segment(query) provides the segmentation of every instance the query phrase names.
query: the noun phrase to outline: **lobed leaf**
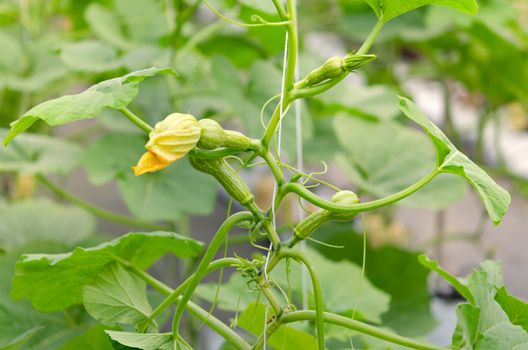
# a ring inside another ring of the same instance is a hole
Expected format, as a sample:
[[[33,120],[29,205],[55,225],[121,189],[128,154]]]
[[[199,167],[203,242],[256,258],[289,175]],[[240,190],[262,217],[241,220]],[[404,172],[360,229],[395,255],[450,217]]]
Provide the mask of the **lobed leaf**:
[[[423,6],[431,4],[434,5],[441,5],[453,8],[462,12],[473,15],[477,13],[478,7],[477,0],[364,0],[374,11],[378,17],[384,22],[387,22],[392,19],[405,13]]]
[[[501,187],[488,175],[465,155],[458,150],[438,127],[431,122],[419,109],[412,101],[404,97],[400,97],[400,108],[406,116],[420,125],[432,140],[436,150],[437,156],[436,164],[438,169],[445,173],[451,173],[463,177],[477,190],[492,221],[496,224],[500,223],[507,210],[511,200],[509,193]]]
[[[116,263],[112,263],[105,267],[97,276],[91,284],[84,286],[83,291],[83,303],[88,313],[95,319],[105,325],[110,326],[115,326],[119,324],[129,324],[134,325],[145,321],[151,313],[152,309],[147,299],[146,290],[146,283]]]
[[[82,303],[82,292],[85,285],[92,283],[100,272],[110,263],[116,261],[116,257],[124,260],[141,269],[145,269],[152,265],[156,260],[167,253],[171,253],[182,258],[196,257],[201,251],[201,243],[175,233],[158,231],[149,233],[130,233],[119,238],[92,248],[77,248],[70,253],[60,254],[24,254],[17,263],[11,293],[14,299],[28,298],[36,309],[43,311],[55,311],[64,309],[70,306]]]
[[[0,250],[6,252],[10,252],[28,243],[37,241],[56,242],[63,244],[72,245],[77,244],[89,236],[95,230],[95,222],[94,218],[81,209],[65,206],[46,199],[33,199],[0,205]]]
[[[32,174],[55,174],[66,175],[78,165],[81,149],[77,146],[69,142],[43,135],[30,134],[20,136],[17,140],[17,144],[13,147],[3,149],[0,153],[0,172],[16,172],[27,175]],[[8,132],[4,129],[0,129],[0,134],[3,138]]]
[[[139,83],[146,78],[159,74],[177,74],[170,68],[161,68],[153,67],[146,69],[133,72],[121,77],[108,80],[99,83],[76,95],[67,95],[51,100],[47,101],[32,108],[18,119],[11,124],[11,129],[4,140],[4,144],[8,144],[15,137],[26,130],[38,120],[42,120],[50,125],[60,125],[82,119],[87,119],[97,117],[104,108],[120,109],[126,107],[138,93]]]
[[[457,309],[458,324],[453,339],[453,345],[457,348],[476,350],[517,349],[517,350],[526,349],[528,345],[528,333],[526,329],[526,323],[525,316],[527,304],[509,295],[504,287],[500,262],[486,261],[466,279],[462,280],[441,269],[436,262],[422,256],[420,260],[426,264],[425,266],[439,272],[439,274],[468,300],[469,304],[458,304]],[[516,311],[511,307],[515,305]]]
[[[354,185],[365,191],[378,197],[384,197],[400,191],[418,181],[430,172],[431,164],[434,160],[434,149],[427,144],[427,138],[417,130],[411,129],[394,122],[377,122],[340,115],[334,119],[334,131],[339,142],[346,151],[337,153],[336,158],[337,164],[344,170]],[[449,175],[444,175],[436,178],[422,189],[399,203],[406,206],[431,208],[438,209],[447,207],[462,198],[466,190],[466,185],[462,179]]]

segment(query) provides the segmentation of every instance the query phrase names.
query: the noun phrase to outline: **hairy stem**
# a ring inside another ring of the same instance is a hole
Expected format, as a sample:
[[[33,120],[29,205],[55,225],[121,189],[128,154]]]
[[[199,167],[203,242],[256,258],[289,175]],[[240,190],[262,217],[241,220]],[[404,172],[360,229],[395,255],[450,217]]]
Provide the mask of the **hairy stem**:
[[[39,174],[35,176],[39,182],[61,198],[67,200],[88,212],[96,216],[112,222],[115,222],[126,226],[130,226],[148,230],[170,230],[171,228],[167,226],[155,225],[157,224],[142,221],[100,208],[91,204],[76,196],[66,191],[52,182],[44,176]]]
[[[209,265],[213,259],[229,231],[237,224],[244,221],[252,221],[254,218],[250,212],[240,212],[232,215],[224,221],[210,243],[192,279],[186,289],[176,309],[174,316],[172,329],[175,340],[178,335],[180,320],[186,305],[189,301],[194,291],[207,271]]]

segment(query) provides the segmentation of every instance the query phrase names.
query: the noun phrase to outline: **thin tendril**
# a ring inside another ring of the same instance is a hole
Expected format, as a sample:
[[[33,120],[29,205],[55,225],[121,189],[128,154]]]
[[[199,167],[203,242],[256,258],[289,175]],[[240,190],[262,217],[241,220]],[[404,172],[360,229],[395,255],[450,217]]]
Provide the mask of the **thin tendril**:
[[[317,244],[331,248],[340,249],[342,249],[346,246],[342,246],[334,245],[318,240],[311,237],[307,237],[307,239]]]
[[[367,239],[367,235],[364,215],[365,214],[361,213],[361,224],[363,228],[363,253],[362,260],[361,279],[358,288],[358,296],[356,300],[353,312],[351,317],[354,321],[355,317],[357,308],[359,301],[359,296],[361,293],[365,276],[366,264]]]
[[[288,25],[290,21],[276,22],[269,22],[265,20],[259,16],[252,16],[252,19],[261,23],[245,23],[236,21],[229,18],[225,16],[221,13],[215,8],[206,0],[202,0],[205,5],[213,12],[222,19],[232,24],[244,27],[254,27],[277,26],[281,26]]]
[[[266,101],[264,105],[262,107],[260,113],[260,122],[264,129],[267,129],[268,125],[264,122],[264,113],[267,106],[277,98],[281,96],[280,94],[277,94]]]

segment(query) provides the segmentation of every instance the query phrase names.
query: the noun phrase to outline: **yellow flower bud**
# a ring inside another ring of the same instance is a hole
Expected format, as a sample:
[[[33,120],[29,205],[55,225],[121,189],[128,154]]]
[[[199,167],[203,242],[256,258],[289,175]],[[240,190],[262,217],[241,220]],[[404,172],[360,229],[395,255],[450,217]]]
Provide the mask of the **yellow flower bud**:
[[[201,128],[194,116],[188,114],[172,113],[163,120],[156,124],[153,131],[149,135],[149,139],[146,148],[156,156],[161,162],[172,163],[186,155],[190,151],[196,147],[201,135]]]
[[[148,151],[148,152],[144,153],[140,159],[137,165],[132,167],[136,176],[138,176],[146,173],[153,172],[160,170],[170,165],[170,162],[164,162],[158,159],[152,152]]]

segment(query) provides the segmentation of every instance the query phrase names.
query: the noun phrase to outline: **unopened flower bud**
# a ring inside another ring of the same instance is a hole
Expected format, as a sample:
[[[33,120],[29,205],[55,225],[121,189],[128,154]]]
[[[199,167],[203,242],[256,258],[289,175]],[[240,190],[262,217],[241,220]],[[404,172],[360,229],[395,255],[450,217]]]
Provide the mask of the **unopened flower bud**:
[[[243,150],[252,149],[253,143],[251,139],[240,132],[228,130],[224,130],[218,122],[214,120],[206,118],[198,121],[199,124],[202,130],[198,146],[205,149],[214,149],[220,147],[225,147],[238,150]]]
[[[348,72],[351,72],[360,68],[377,58],[377,56],[373,54],[372,54],[363,55],[352,52],[350,53],[344,57],[343,62],[343,69]]]
[[[172,113],[163,120],[156,124],[153,131],[149,135],[149,139],[146,148],[154,154],[162,161],[171,163],[183,157],[190,151],[196,147],[201,135],[201,128],[194,116],[188,114]]]
[[[308,86],[313,86],[318,84],[324,81],[333,79],[342,75],[345,71],[343,68],[343,59],[340,57],[331,57],[320,67],[316,69],[309,73],[303,81],[303,85]]]
[[[133,169],[136,176],[150,172],[154,172],[164,168],[183,157],[190,151],[195,148],[200,138],[201,130],[197,120],[191,115],[187,114],[173,113],[155,125],[154,130],[149,133],[149,140],[146,145],[147,151],[140,159],[137,165]]]
[[[172,163],[160,161],[152,152],[148,151],[144,153],[138,162],[137,165],[132,167],[136,176],[142,175],[146,173],[155,172],[164,168],[170,165]]]

